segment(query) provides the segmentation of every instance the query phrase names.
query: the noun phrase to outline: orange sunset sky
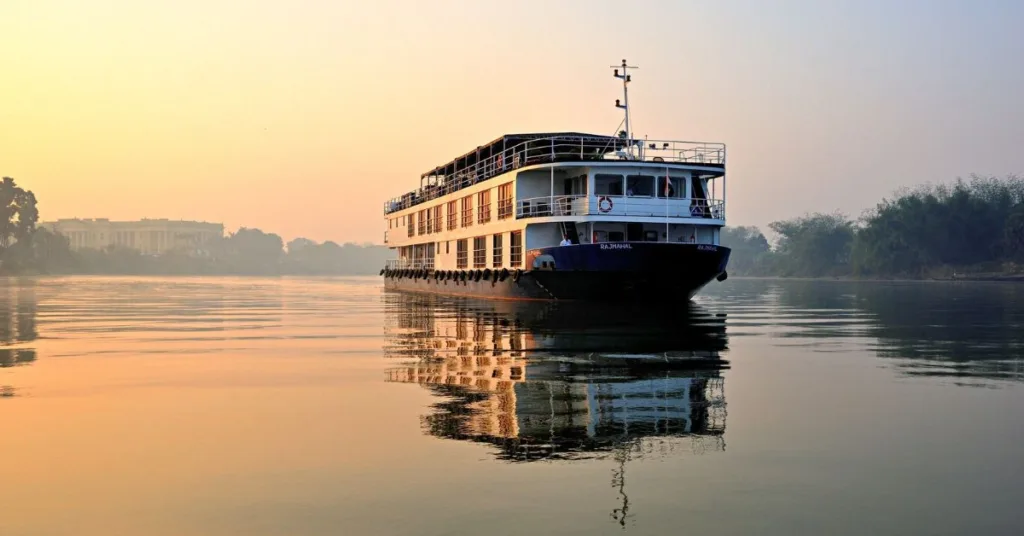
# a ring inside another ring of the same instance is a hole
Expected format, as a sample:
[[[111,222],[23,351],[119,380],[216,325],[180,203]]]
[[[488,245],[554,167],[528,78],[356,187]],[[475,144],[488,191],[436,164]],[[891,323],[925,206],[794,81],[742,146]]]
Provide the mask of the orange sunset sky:
[[[900,186],[951,180],[972,173],[1000,175],[1024,172],[1024,60],[1024,39],[1019,31],[1024,5],[1017,2],[743,2],[435,1],[2,0],[0,8],[0,171],[37,193],[43,220],[74,217],[197,219],[265,229],[290,238],[381,243],[383,202],[417,186],[419,174],[504,133],[565,130],[612,134],[622,116],[612,104],[622,91],[608,67],[625,58],[639,67],[630,90],[635,134],[652,138],[721,141],[729,148],[729,224],[761,224],[811,211],[841,210],[855,216]]]

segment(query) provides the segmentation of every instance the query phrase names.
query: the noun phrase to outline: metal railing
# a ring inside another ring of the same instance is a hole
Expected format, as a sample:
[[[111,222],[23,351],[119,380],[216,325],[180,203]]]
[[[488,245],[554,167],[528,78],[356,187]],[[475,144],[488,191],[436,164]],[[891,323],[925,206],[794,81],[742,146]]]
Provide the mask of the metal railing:
[[[516,218],[522,218],[548,216],[565,216],[584,215],[588,213],[590,200],[588,196],[582,195],[564,195],[560,196],[546,196],[523,199],[518,201],[516,205]]]
[[[698,199],[609,196],[563,195],[561,196],[546,196],[524,199],[517,202],[516,215],[517,219],[537,217],[578,216],[590,216],[595,215],[614,216],[661,217],[724,219],[724,200],[710,199]]]
[[[433,259],[393,259],[386,261],[385,268],[390,270],[407,269],[433,269],[434,264]]]
[[[612,160],[625,161],[679,163],[698,165],[724,166],[726,158],[725,143],[687,141],[633,140],[627,144],[625,140],[596,138],[589,136],[556,136],[528,140],[475,163],[448,175],[430,175],[425,178],[430,182],[419,189],[388,201],[384,205],[385,214],[405,209],[452,193],[512,170],[531,165],[556,162],[604,161]]]

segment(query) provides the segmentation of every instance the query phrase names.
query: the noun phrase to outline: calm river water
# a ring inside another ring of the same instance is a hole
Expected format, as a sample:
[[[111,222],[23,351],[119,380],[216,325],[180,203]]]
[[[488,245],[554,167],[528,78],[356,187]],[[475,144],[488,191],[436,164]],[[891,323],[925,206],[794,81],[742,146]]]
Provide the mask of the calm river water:
[[[671,311],[474,301],[384,293],[377,278],[295,279],[191,278],[42,278],[0,281],[0,535],[366,535],[681,534],[1022,534],[1024,521],[1024,286],[1000,284],[870,283],[734,280],[712,285],[690,307]]]

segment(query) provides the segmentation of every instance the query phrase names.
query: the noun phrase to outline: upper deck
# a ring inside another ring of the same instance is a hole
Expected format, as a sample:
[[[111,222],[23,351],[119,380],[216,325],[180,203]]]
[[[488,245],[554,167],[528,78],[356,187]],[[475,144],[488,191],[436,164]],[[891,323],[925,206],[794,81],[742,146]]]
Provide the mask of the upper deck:
[[[419,189],[388,201],[384,207],[385,215],[402,210],[460,190],[518,168],[547,163],[576,163],[594,161],[621,160],[683,165],[724,170],[726,154],[725,144],[713,142],[646,140],[581,133],[536,133],[505,135],[464,155],[421,175],[421,184]]]

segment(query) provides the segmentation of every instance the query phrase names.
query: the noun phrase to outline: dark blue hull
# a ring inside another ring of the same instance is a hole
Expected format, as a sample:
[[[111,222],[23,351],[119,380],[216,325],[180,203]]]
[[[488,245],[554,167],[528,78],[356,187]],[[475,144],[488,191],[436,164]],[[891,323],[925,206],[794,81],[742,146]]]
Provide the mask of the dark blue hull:
[[[612,301],[683,301],[691,299],[699,290],[714,279],[724,276],[730,253],[729,248],[698,244],[624,242],[551,247],[527,251],[525,271],[462,270],[448,271],[422,270],[384,271],[385,287],[389,289],[500,299]]]

